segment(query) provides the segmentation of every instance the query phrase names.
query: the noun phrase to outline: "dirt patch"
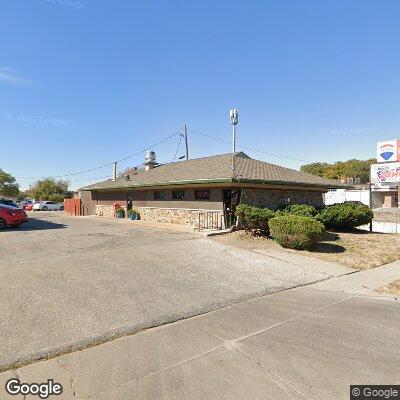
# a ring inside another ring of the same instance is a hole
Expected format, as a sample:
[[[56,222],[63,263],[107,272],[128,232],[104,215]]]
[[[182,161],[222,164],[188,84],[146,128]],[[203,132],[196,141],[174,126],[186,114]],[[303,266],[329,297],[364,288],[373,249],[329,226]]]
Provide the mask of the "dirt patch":
[[[323,241],[318,244],[312,251],[301,251],[300,253],[306,255],[341,264],[354,269],[360,270],[372,268],[400,259],[400,235],[392,234],[372,233],[364,231],[350,233],[338,232],[327,232]],[[239,231],[217,237],[214,240],[220,241],[226,244],[248,249],[271,249],[297,254],[298,250],[284,249],[271,239],[261,236],[255,236],[243,231]]]
[[[378,289],[377,290],[378,292],[387,293],[393,294],[400,295],[400,280],[395,280],[395,281],[388,283],[390,284],[385,285]]]

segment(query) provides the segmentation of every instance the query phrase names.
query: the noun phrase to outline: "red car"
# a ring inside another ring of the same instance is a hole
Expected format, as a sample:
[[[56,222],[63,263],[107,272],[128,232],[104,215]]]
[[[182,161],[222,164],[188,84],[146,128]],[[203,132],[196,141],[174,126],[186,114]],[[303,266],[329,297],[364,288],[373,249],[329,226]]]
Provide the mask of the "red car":
[[[28,221],[27,215],[25,211],[11,206],[0,204],[0,230],[8,226],[15,227],[19,226],[23,223]]]
[[[22,208],[27,211],[32,211],[33,207],[33,203],[29,203],[27,204]]]

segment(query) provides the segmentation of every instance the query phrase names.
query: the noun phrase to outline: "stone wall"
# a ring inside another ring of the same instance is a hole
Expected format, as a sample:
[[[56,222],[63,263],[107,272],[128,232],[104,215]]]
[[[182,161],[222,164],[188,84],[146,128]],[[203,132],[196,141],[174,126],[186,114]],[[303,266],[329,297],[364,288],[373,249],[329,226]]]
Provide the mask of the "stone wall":
[[[114,211],[112,205],[96,205],[96,215],[109,217],[113,217],[114,215]],[[126,207],[120,207],[123,208],[125,209],[126,212]]]
[[[241,203],[262,207],[266,207],[272,209],[276,209],[281,204],[306,204],[316,206],[323,206],[323,191],[304,190],[282,189],[270,189],[242,188]]]
[[[143,207],[135,207],[133,208],[139,212],[140,219],[144,221],[168,223],[190,225],[194,227],[198,226],[199,218],[199,214],[205,210],[200,210],[182,209]],[[113,211],[112,206],[106,205],[96,205],[96,214],[101,216],[112,217],[113,215]],[[215,225],[217,220],[220,225],[222,212],[214,211]]]
[[[145,207],[135,207],[138,211],[140,215],[140,219],[145,221],[160,222],[178,224],[183,224],[195,226],[198,225],[199,216],[200,210],[182,209],[176,209],[155,208]]]

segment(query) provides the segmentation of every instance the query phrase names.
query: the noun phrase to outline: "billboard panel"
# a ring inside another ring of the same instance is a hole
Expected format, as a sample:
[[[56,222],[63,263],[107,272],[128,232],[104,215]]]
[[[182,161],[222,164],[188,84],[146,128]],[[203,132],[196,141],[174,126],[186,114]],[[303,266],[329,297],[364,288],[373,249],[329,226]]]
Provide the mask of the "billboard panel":
[[[396,162],[394,163],[387,163],[375,164],[371,165],[371,182],[375,184],[380,183],[400,183],[400,162]]]
[[[395,162],[400,161],[400,140],[389,140],[391,141],[379,142],[377,144],[377,162]]]

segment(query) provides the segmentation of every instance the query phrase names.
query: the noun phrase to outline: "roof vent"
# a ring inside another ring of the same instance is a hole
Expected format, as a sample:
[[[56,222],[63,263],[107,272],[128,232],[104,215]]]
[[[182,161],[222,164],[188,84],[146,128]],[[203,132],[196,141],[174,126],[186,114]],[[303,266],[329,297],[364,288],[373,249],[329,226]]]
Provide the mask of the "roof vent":
[[[154,167],[159,164],[156,161],[156,154],[154,151],[150,150],[149,149],[146,153],[144,165],[145,165],[145,170],[147,171],[154,168]]]

